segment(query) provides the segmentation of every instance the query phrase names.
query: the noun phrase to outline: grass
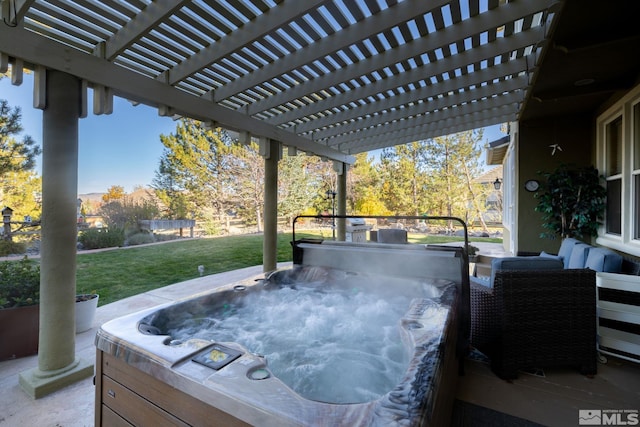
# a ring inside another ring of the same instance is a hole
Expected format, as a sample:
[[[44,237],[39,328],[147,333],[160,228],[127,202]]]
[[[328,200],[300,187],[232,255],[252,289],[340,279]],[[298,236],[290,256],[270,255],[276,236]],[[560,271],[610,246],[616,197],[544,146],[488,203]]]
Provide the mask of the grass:
[[[100,296],[100,304],[104,305],[130,296],[175,283],[199,277],[198,266],[203,265],[205,269],[205,275],[213,274],[262,264],[262,249],[263,239],[261,235],[243,235],[208,239],[174,241],[162,244],[119,249],[78,255],[76,279],[78,293],[97,292]],[[290,234],[278,234],[278,262],[290,261],[292,257]]]
[[[77,258],[77,293],[97,292],[100,296],[100,305],[107,304],[134,295],[183,281],[199,277],[198,266],[202,264],[205,268],[205,275],[214,274],[262,264],[263,235],[242,235],[205,239],[174,241],[162,244],[110,250],[86,254],[80,253]],[[290,243],[291,233],[278,234],[278,247],[277,262],[292,261],[292,252]],[[409,234],[409,242],[422,244],[461,241],[461,237]],[[327,237],[325,232],[296,232],[296,238],[311,237]],[[474,241],[500,242],[502,239],[474,238]]]

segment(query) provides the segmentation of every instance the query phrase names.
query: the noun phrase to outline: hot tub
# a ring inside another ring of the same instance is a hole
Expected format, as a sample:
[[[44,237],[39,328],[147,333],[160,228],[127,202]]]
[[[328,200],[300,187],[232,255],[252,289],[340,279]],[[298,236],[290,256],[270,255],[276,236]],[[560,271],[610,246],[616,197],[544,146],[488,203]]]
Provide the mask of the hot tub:
[[[177,303],[158,307],[108,322],[97,333],[96,425],[221,425],[298,426],[325,425],[329,426],[448,425],[455,391],[461,342],[459,333],[464,315],[463,290],[464,257],[461,249],[431,250],[424,246],[325,242],[296,244],[298,265],[290,269],[228,285]],[[287,338],[270,349],[262,345],[262,333],[272,328],[259,316],[256,324],[248,326],[242,322],[247,313],[258,313],[272,300],[284,302],[267,310],[283,309],[276,337]],[[355,337],[338,344],[322,342],[312,331],[294,332],[299,323],[309,323],[317,330],[355,329],[367,344],[367,350],[350,348]],[[321,373],[326,376],[315,378],[311,365],[317,365],[314,360],[284,359],[283,354],[292,349],[304,356],[308,351],[300,346],[324,348]],[[334,313],[334,300],[354,301],[353,315],[336,322],[326,322]],[[394,311],[399,314],[366,332],[365,327],[377,312],[381,316]],[[316,295],[331,302],[314,301],[287,303],[287,297],[302,295],[310,298]],[[241,323],[241,330],[228,332],[228,325]],[[302,310],[292,320],[284,317],[297,308]],[[355,268],[360,257],[369,260],[363,267]],[[315,318],[304,318],[318,307],[319,311]],[[378,348],[383,352],[375,355],[363,354]],[[316,383],[324,384],[319,391],[311,387]],[[382,337],[376,335],[377,330],[389,331]],[[387,360],[397,369],[394,373],[386,364]],[[289,379],[289,371],[298,373]],[[350,385],[358,391],[351,394]]]

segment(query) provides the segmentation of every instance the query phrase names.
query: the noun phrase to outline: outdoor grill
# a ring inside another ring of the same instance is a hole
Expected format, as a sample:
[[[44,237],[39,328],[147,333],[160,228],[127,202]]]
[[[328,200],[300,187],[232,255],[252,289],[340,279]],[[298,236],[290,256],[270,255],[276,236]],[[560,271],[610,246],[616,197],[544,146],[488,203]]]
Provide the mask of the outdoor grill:
[[[367,240],[366,234],[372,227],[366,224],[365,218],[345,218],[345,232],[346,230],[345,240],[349,242],[366,242]]]

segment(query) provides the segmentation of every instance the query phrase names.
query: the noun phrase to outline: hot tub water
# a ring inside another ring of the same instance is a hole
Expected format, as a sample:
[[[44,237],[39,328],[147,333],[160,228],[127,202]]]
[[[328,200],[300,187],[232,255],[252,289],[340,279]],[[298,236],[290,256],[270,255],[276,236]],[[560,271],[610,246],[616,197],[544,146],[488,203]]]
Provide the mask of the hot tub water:
[[[438,302],[443,290],[433,285],[418,281],[407,280],[399,284],[396,278],[391,286],[385,278],[358,274],[336,276],[334,271],[316,268],[311,270],[291,271],[267,282],[260,292],[251,291],[226,303],[200,307],[197,315],[190,318],[165,322],[162,334],[170,335],[173,343],[196,338],[222,343],[231,342],[240,344],[250,351],[264,356],[272,373],[296,392],[307,399],[331,403],[358,403],[372,401],[387,393],[400,383],[409,363],[409,355],[403,335],[407,329],[431,327],[423,324],[402,323],[402,317],[419,307],[421,313],[428,312],[434,326],[438,331],[449,309]],[[295,280],[301,273],[305,281]],[[311,276],[317,280],[306,282]]]

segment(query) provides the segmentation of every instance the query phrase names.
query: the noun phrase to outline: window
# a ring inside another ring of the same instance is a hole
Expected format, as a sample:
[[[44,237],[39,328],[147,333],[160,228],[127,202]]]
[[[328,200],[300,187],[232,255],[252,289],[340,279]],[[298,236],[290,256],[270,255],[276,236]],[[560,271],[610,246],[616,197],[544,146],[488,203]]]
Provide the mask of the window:
[[[606,181],[607,205],[603,227],[601,227],[597,243],[640,256],[640,86],[637,86],[597,119],[597,166]]]
[[[622,226],[622,217],[621,206],[622,202],[621,193],[622,195],[621,186],[621,179],[615,179],[607,180],[606,188],[607,192],[606,224],[606,229],[607,233],[619,235],[621,234]]]
[[[620,235],[622,227],[621,197],[622,193],[622,141],[622,117],[619,116],[607,124],[605,133],[606,177],[607,200],[606,219],[606,231],[609,233]]]

